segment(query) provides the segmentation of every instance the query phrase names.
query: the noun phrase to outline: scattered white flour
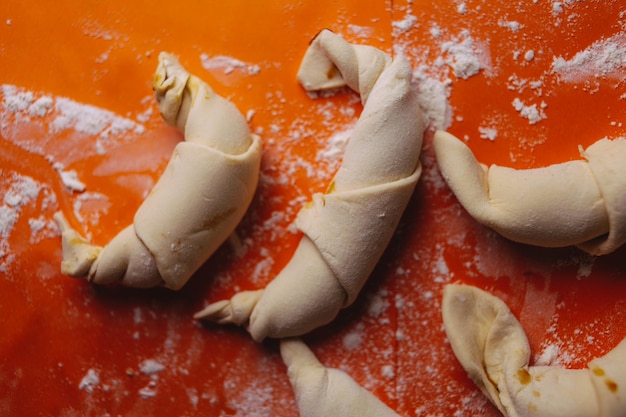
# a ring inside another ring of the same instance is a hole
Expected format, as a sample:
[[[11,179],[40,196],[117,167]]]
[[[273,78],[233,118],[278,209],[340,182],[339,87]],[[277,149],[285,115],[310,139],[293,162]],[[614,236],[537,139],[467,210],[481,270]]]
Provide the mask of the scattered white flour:
[[[45,154],[44,145],[47,140],[51,140],[60,133],[71,129],[82,134],[96,137],[95,145],[100,154],[104,152],[102,141],[131,132],[135,134],[141,134],[146,130],[142,124],[116,114],[110,111],[90,105],[77,102],[64,97],[52,97],[39,93],[32,92],[20,87],[8,84],[1,84],[0,89],[2,96],[2,107],[0,111],[0,128],[5,138],[10,139],[13,135],[9,133],[8,128],[17,129],[21,121],[33,125],[37,124],[48,131],[48,136],[16,144],[33,153]],[[6,123],[10,120],[14,122],[12,124]]]
[[[316,155],[316,161],[324,161],[328,163],[337,163],[341,162],[346,146],[350,138],[354,131],[354,126],[348,126],[346,129],[335,133],[328,138],[325,148],[319,150]]]
[[[36,218],[29,218],[28,220],[29,226],[31,230],[31,236],[29,241],[31,244],[35,244],[46,238],[53,238],[57,236],[59,232],[56,223],[51,219],[47,218],[42,215]]]
[[[433,262],[432,274],[433,274],[435,282],[442,283],[448,282],[450,279],[450,271],[444,257],[442,248],[438,248],[439,253],[437,257]]]
[[[165,366],[157,361],[153,359],[145,359],[139,366],[140,371],[146,375],[152,375],[160,372],[165,370]]]
[[[230,74],[237,70],[245,73],[248,75],[257,75],[260,71],[260,67],[259,65],[247,63],[232,57],[220,55],[214,56],[210,56],[204,53],[199,56],[200,57],[203,68],[210,71],[214,70],[218,70],[222,71],[226,74]]]
[[[533,60],[535,58],[535,54],[533,50],[529,50],[525,53],[524,57],[525,61],[529,62]]]
[[[79,384],[79,389],[87,392],[91,394],[94,390],[100,383],[100,379],[97,371],[93,369],[89,369],[86,374],[81,380]]]
[[[379,318],[387,309],[390,305],[390,303],[387,299],[388,293],[386,290],[382,290],[374,294],[370,297],[369,302],[367,309],[367,313],[369,317],[375,318]]]
[[[373,33],[373,28],[370,27],[351,24],[348,25],[348,30],[352,33],[358,38],[362,38],[367,39],[371,37]]]
[[[559,352],[559,347],[555,344],[549,344],[545,346],[544,345],[542,353],[539,356],[535,358],[535,365],[540,366],[549,366],[556,365],[558,360]]]
[[[584,256],[579,259],[579,263],[577,273],[577,279],[581,279],[589,277],[591,274],[593,269],[595,258],[590,256]]]
[[[395,377],[395,370],[393,365],[384,365],[381,370],[381,374],[385,379],[390,380],[394,379]]]
[[[524,79],[520,78],[517,74],[512,74],[514,75],[509,76],[508,81],[507,88],[512,91],[517,91],[520,95],[529,87],[537,97],[541,97],[543,94],[544,80],[543,76],[536,80]]]
[[[486,139],[491,141],[495,140],[498,134],[498,130],[496,128],[490,127],[479,127],[478,129],[480,134],[480,138],[482,139]]]
[[[37,198],[41,189],[41,184],[30,177],[18,174],[13,174],[10,179],[9,186],[4,196],[4,203],[13,208],[19,209],[23,205]]]
[[[498,21],[498,25],[501,27],[507,28],[513,32],[514,33],[518,32],[518,31],[524,27],[523,25],[516,21],[510,21],[502,19]]]
[[[512,103],[512,104],[516,111],[518,111],[522,117],[528,119],[530,125],[538,123],[547,118],[544,109],[548,106],[544,101],[538,106],[535,104],[528,106],[523,103],[519,98],[515,98]]]
[[[4,240],[8,238],[13,229],[14,226],[17,221],[19,216],[19,212],[11,207],[3,204],[0,208],[0,238]]]
[[[482,70],[491,68],[491,64],[488,49],[484,44],[477,42],[471,37],[468,31],[462,31],[460,38],[445,42],[441,46],[441,51],[444,62],[452,68],[456,77],[462,79],[467,79],[477,74]]]
[[[413,77],[417,84],[418,98],[421,109],[424,113],[428,121],[432,124],[435,129],[446,129],[452,124],[452,109],[448,100],[450,93],[450,82],[443,82],[438,79],[428,76],[426,66],[420,66],[414,70]]]
[[[52,128],[57,132],[72,129],[90,135],[99,135],[106,138],[109,134],[119,134],[133,130],[137,133],[141,133],[144,131],[143,127],[130,119],[119,117],[114,113],[91,105],[83,104],[74,101],[63,97],[57,97],[55,101],[55,117],[52,123]]]
[[[78,192],[84,192],[86,189],[86,185],[78,179],[77,171],[73,170],[63,170],[63,166],[59,163],[55,163],[53,166],[59,173],[62,181],[65,186],[70,190]]]
[[[92,192],[83,192],[76,197],[73,204],[73,212],[76,219],[82,223],[85,224],[97,225],[102,214],[106,214],[111,204],[108,196],[100,193]],[[90,239],[91,235],[87,231],[86,238]]]
[[[552,11],[554,15],[557,15],[563,12],[563,3],[559,1],[553,1],[552,4]]]
[[[0,188],[0,193],[4,192],[0,206],[0,272],[6,272],[9,265],[15,261],[15,256],[11,251],[9,239],[25,207],[36,204],[43,189],[48,190],[47,187],[28,176],[22,175],[15,173],[4,172],[0,170],[0,178],[2,178],[2,188]],[[31,242],[44,237],[43,234],[49,235],[54,233],[55,227],[42,223],[41,217],[32,221],[28,220],[32,231]],[[43,210],[44,202],[41,202]]]
[[[141,398],[146,399],[156,397],[157,393],[156,389],[152,386],[152,382],[151,380],[151,384],[145,387],[141,388],[138,392]]]
[[[28,112],[31,117],[43,117],[47,115],[50,111],[55,101],[50,97],[46,96],[42,96],[33,102],[28,108]]]
[[[552,67],[552,71],[557,74],[562,81],[576,83],[599,77],[603,77],[620,80],[626,80],[626,33],[620,33],[609,38],[600,40],[594,43],[568,60],[562,57],[554,57]]]
[[[360,322],[356,327],[356,329],[346,334],[343,338],[343,346],[348,350],[353,350],[358,349],[361,345],[363,341],[363,327]]]
[[[1,87],[4,99],[3,104],[4,108],[11,113],[15,113],[22,112],[26,111],[34,101],[34,96],[32,92],[28,91],[18,90],[18,88],[12,85],[3,84]]]
[[[395,35],[399,35],[405,33],[411,29],[418,21],[417,17],[413,15],[408,11],[405,16],[402,20],[396,20],[392,22],[392,27]]]
[[[434,21],[431,25],[431,30],[430,28],[429,32],[434,39],[436,39],[440,38],[443,32],[440,26],[435,22]]]

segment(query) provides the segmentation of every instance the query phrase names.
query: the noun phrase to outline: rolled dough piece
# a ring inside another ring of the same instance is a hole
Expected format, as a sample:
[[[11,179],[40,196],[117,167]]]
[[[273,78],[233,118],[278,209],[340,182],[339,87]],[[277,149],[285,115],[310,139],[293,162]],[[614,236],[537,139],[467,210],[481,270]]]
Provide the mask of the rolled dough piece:
[[[311,201],[298,214],[295,224],[304,235],[290,262],[265,289],[237,294],[231,299],[212,303],[194,317],[203,319],[246,326],[254,339],[260,341],[267,337],[279,338],[302,335],[333,320],[339,311],[354,301],[388,244],[413,191],[421,172],[419,157],[425,125],[415,91],[411,84],[412,70],[406,58],[400,55],[393,60],[381,51],[369,46],[353,45],[325,29],[311,43],[303,59],[297,78],[305,89],[313,91],[346,85],[360,93],[364,108],[346,148],[342,164],[325,193],[314,194]]]
[[[176,290],[181,288],[195,272],[232,233],[242,218],[252,200],[258,180],[261,155],[260,138],[251,134],[244,117],[233,104],[218,95],[203,81],[187,72],[171,54],[161,53],[153,85],[160,111],[166,122],[176,127],[184,134],[185,140],[177,145],[165,170],[155,186],[136,212],[133,224],[124,229],[103,248],[91,244],[72,229],[62,213],[56,213],[55,218],[62,232],[63,252],[62,272],[75,277],[83,277],[96,284],[119,284],[136,287],[164,286]]]
[[[478,162],[467,145],[449,133],[440,131],[435,134],[434,145],[437,161],[443,176],[461,204],[477,221],[493,229],[505,237],[514,241],[544,247],[561,247],[575,245],[592,255],[601,255],[610,253],[626,242],[626,166],[626,139],[601,139],[581,152],[582,159],[534,169],[519,170],[494,165],[487,167]]]
[[[507,417],[626,417],[626,338],[603,357],[592,360],[586,369],[565,369],[553,366],[529,366],[530,347],[525,333],[521,325],[501,299],[472,286],[451,284],[444,289],[442,308],[445,330],[455,355],[470,377],[495,406]]]

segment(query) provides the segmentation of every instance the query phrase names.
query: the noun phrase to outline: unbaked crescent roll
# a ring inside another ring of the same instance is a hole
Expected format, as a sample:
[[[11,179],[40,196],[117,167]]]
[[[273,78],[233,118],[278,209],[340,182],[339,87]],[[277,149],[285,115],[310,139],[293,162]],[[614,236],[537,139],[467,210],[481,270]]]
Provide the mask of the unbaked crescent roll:
[[[55,218],[62,232],[63,257],[62,272],[75,277],[85,277],[91,282],[98,284],[120,283],[127,286],[138,287],[164,286],[176,290],[181,288],[195,272],[232,233],[242,218],[252,200],[258,180],[261,156],[260,139],[251,133],[244,117],[233,104],[218,95],[204,82],[184,69],[173,55],[161,52],[153,84],[160,111],[165,121],[179,129],[186,140],[177,145],[165,170],[155,186],[136,212],[133,224],[125,228],[103,248],[89,243],[70,227],[62,213],[56,213]]]
[[[520,170],[494,165],[487,167],[478,162],[467,145],[447,132],[440,131],[435,134],[434,145],[437,161],[443,176],[461,204],[477,221],[493,229],[505,237],[517,242],[546,247],[561,247],[575,245],[593,255],[602,255],[612,252],[626,241],[626,174],[624,170],[626,158],[626,139],[601,139],[580,153],[583,159],[566,162],[541,168]]]
[[[301,417],[399,417],[394,411],[355,381],[346,373],[338,369],[324,367],[305,343],[298,339],[283,339],[280,343],[280,352],[287,369],[289,379],[294,391],[299,411]]]
[[[419,157],[425,125],[411,80],[411,68],[405,57],[399,55],[394,60],[376,48],[351,44],[325,29],[311,43],[303,59],[297,78],[305,89],[313,91],[346,85],[360,93],[364,108],[346,148],[342,164],[325,193],[314,194],[312,200],[298,214],[295,224],[304,235],[289,263],[264,290],[239,293],[231,299],[213,303],[194,317],[246,326],[254,339],[260,341],[267,337],[278,338],[301,335],[334,319],[339,311],[353,302],[388,244],[413,191],[421,171]]]
[[[453,351],[460,363],[479,388],[506,417],[626,417],[626,339],[603,357],[592,360],[586,369],[565,369],[552,366],[529,366],[530,348],[524,330],[506,305],[498,298],[472,286],[451,284],[444,289],[442,308],[444,326]]]

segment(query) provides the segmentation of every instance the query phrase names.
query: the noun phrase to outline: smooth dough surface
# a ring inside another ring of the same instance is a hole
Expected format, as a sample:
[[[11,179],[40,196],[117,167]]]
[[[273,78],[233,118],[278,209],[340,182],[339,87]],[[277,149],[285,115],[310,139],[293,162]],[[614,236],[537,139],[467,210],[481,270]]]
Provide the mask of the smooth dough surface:
[[[260,139],[251,133],[245,119],[232,103],[214,93],[206,83],[188,72],[172,54],[161,53],[153,84],[156,100],[165,122],[179,129],[185,140],[177,145],[165,170],[155,186],[136,212],[133,223],[122,230],[104,248],[93,245],[74,231],[60,212],[54,216],[62,232],[63,257],[62,272],[75,277],[84,277],[95,284],[120,284],[133,287],[163,286],[176,290],[181,288],[197,270],[231,234],[242,218],[252,200],[258,181],[261,156]]]
[[[186,281],[228,237],[233,232],[233,226],[239,223],[252,199],[258,174],[258,167],[250,163],[250,159],[256,159],[261,152],[260,140],[256,138],[245,154],[231,155],[191,142],[182,142],[177,145],[168,166],[151,192],[139,208],[133,221],[136,234],[154,256],[157,267],[164,281],[174,287]]]
[[[559,247],[575,245],[596,256],[612,252],[626,241],[626,163],[626,139],[601,139],[582,152],[583,159],[556,164],[541,168],[520,170],[493,165],[488,167],[479,163],[467,145],[450,134],[440,131],[435,134],[434,146],[438,164],[444,178],[459,201],[472,217],[506,237],[517,242],[547,247]]]
[[[315,193],[310,201],[298,214],[295,224],[303,234],[301,241],[289,262],[262,292],[249,293],[213,303],[197,314],[196,318],[246,326],[254,340],[260,341],[267,337],[282,338],[302,335],[333,320],[341,309],[352,303],[357,297],[391,239],[415,187],[421,172],[420,153],[425,125],[416,92],[412,84],[412,70],[406,58],[400,54],[393,59],[378,49],[369,46],[353,45],[325,29],[309,45],[297,76],[303,87],[309,91],[348,86],[360,94],[364,107],[346,147],[342,163],[325,193]]]

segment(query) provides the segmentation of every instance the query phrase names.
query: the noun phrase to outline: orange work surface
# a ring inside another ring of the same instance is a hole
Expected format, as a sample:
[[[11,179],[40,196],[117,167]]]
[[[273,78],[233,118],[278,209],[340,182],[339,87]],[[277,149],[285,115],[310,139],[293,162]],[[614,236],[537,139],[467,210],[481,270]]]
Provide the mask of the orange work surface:
[[[424,171],[392,242],[355,303],[341,312],[334,322],[303,337],[325,365],[342,369],[403,416],[495,416],[500,415],[468,378],[446,342],[440,311],[443,286],[451,281],[473,284],[503,298],[527,330],[535,362],[579,369],[626,337],[626,247],[604,257],[593,257],[575,248],[545,249],[510,242],[474,221],[459,204],[438,172],[431,145],[434,127],[444,128],[466,141],[481,162],[525,169],[580,158],[577,146],[626,135],[626,6],[619,0],[559,1],[546,0],[346,1],[92,1],[31,2],[4,0],[0,8],[0,318],[0,416],[296,416],[297,407],[275,339],[256,344],[241,327],[198,324],[191,316],[208,303],[229,297],[239,290],[263,288],[289,260],[301,236],[291,222],[313,193],[323,191],[341,162],[341,150],[362,108],[357,95],[349,91],[315,97],[306,94],[296,81],[297,68],[311,38],[327,27],[354,43],[369,44],[394,54],[405,53],[414,65],[416,84],[433,127],[425,136],[422,157]],[[163,170],[181,135],[161,120],[150,85],[160,50],[171,52],[190,70],[236,104],[264,143],[261,177],[255,199],[232,240],[223,245],[180,291],[96,287],[60,274],[61,238],[51,216],[60,209],[79,231],[101,246],[131,222],[135,211]]]

